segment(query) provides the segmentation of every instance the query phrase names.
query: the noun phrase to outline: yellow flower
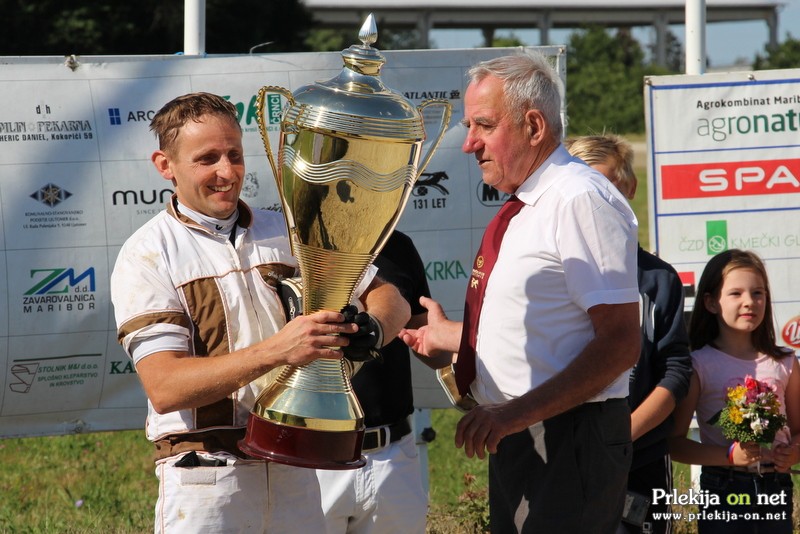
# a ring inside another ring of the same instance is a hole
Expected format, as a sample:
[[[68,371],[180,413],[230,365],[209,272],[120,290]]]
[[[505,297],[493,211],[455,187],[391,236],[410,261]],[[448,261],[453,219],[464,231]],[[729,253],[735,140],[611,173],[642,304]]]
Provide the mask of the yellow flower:
[[[743,417],[741,412],[737,406],[731,406],[729,409],[729,417],[731,421],[735,424],[739,424],[743,422]]]
[[[731,403],[738,405],[743,405],[746,398],[746,394],[747,390],[743,385],[739,385],[733,388],[728,388],[728,398]]]

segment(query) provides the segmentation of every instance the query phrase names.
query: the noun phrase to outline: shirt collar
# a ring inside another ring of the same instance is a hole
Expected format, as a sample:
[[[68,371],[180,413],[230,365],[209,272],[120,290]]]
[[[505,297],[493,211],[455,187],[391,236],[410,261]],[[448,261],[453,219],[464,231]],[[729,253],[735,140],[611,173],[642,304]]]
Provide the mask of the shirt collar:
[[[554,167],[559,167],[578,160],[569,154],[563,144],[560,144],[536,170],[520,186],[514,194],[527,205],[535,205],[538,200],[555,181],[555,175],[548,171]]]

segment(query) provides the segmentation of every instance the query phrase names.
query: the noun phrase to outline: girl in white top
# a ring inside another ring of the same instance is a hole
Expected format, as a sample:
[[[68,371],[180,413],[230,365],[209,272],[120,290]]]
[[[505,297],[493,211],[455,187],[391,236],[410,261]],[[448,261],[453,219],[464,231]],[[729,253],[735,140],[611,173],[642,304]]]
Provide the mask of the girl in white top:
[[[800,460],[800,374],[794,352],[776,345],[767,272],[760,258],[755,253],[733,249],[712,257],[700,278],[689,330],[694,370],[688,394],[675,411],[675,425],[670,444],[672,460],[703,466],[700,489],[708,494],[699,508],[698,531],[702,534],[713,532],[792,532],[792,487],[788,470]],[[725,438],[720,428],[709,421],[725,406],[728,388],[743,384],[748,375],[771,386],[781,404],[781,411],[787,418],[787,426],[778,432],[772,444],[742,443]],[[696,412],[701,442],[688,439],[687,434],[692,417]],[[766,496],[778,494],[772,500]]]

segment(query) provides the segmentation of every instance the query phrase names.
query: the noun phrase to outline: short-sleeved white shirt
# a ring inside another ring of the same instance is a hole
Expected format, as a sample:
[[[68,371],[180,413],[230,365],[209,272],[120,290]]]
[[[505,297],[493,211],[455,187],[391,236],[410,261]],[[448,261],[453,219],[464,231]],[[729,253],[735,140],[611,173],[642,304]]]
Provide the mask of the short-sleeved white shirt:
[[[604,176],[572,156],[561,145],[514,193],[526,204],[511,221],[503,239],[498,258],[488,282],[481,313],[476,345],[476,379],[470,388],[479,403],[497,403],[521,396],[544,382],[565,368],[595,336],[587,310],[596,305],[638,302],[636,253],[637,249],[637,220],[626,200]],[[626,372],[590,401],[627,397],[628,376]]]

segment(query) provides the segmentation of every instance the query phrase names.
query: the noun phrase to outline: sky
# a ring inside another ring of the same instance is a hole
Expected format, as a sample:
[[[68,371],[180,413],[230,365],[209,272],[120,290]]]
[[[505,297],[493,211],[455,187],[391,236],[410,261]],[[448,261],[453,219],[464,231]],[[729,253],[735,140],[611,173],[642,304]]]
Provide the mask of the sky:
[[[765,55],[764,49],[769,35],[766,22],[762,21],[745,22],[715,23],[706,26],[706,56],[712,68],[733,65],[742,59],[749,65],[757,54]],[[469,48],[483,45],[483,38],[480,30],[435,30],[431,31],[431,38],[437,48]],[[793,39],[800,39],[800,0],[783,0],[785,5],[779,14],[778,37],[779,42],[785,41],[788,32]],[[496,32],[496,36],[506,36],[512,33],[527,45],[539,45],[539,30],[506,30]],[[636,28],[633,35],[645,48],[655,41],[654,30],[646,28]],[[571,30],[550,30],[550,45],[566,44]],[[684,26],[680,25],[669,28],[680,41],[684,42]]]

